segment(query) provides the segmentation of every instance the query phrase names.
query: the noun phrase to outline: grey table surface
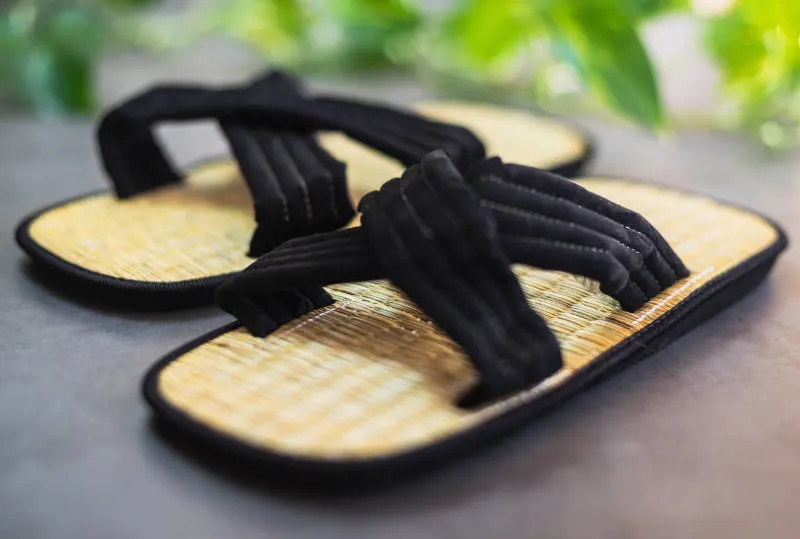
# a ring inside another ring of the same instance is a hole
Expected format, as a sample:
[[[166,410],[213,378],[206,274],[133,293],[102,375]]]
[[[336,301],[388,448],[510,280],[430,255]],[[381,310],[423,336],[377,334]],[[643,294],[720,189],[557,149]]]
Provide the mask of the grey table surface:
[[[796,537],[800,532],[800,336],[799,251],[790,249],[779,262],[768,282],[735,306],[665,350],[583,394],[518,433],[470,459],[393,488],[360,496],[319,496],[281,487],[160,434],[138,392],[142,372],[165,352],[229,319],[213,308],[163,314],[131,312],[85,301],[36,277],[12,239],[13,228],[25,214],[44,205],[105,185],[94,156],[89,122],[48,123],[6,115],[0,125],[0,539],[254,538],[455,537],[483,539],[491,537]],[[780,220],[791,236],[800,237],[800,153],[771,157],[736,136],[691,132],[664,141],[627,128],[583,122],[601,143],[593,171],[638,177],[686,187],[749,206]],[[215,152],[219,143],[208,129],[179,129],[166,133],[171,145],[185,160]],[[405,101],[411,93],[394,94],[376,84],[360,90]]]

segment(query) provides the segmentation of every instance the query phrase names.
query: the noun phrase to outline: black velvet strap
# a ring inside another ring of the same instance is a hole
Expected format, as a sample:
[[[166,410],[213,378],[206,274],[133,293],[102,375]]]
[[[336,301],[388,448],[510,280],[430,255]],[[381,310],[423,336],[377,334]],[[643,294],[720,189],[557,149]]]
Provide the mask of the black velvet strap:
[[[324,307],[328,303],[325,297],[319,294],[323,286],[337,283],[375,280],[383,277],[382,270],[365,240],[361,228],[348,228],[335,231],[296,238],[288,241],[258,259],[245,270],[229,280],[217,290],[216,299],[219,306],[237,317],[253,335],[265,337],[280,325],[273,315],[272,299],[274,292],[288,290],[300,290],[302,296],[312,297]]]
[[[603,292],[619,300],[625,310],[636,310],[648,299],[687,275],[688,271],[660,234],[640,215],[603,198],[572,182],[543,170],[515,165],[504,165],[498,158],[478,162],[466,177],[481,197],[483,206],[495,217],[505,250],[515,261],[546,269],[566,271],[599,281]]]
[[[490,215],[482,209],[479,197],[465,182],[450,160],[440,151],[424,158],[420,164],[406,170],[402,178],[387,182],[381,189],[366,196],[361,202],[362,228],[385,275],[411,299],[463,348],[480,373],[480,384],[473,397],[480,399],[505,395],[545,378],[559,369],[562,363],[558,342],[544,320],[530,308],[498,239],[497,228]]]
[[[676,280],[686,269],[660,235],[644,219],[585,190],[562,185],[569,180],[548,176],[533,193],[529,189],[537,170],[505,165],[497,159],[488,160],[473,168],[466,182],[445,154],[436,152],[362,200],[362,227],[290,240],[218,289],[218,302],[257,335],[266,335],[275,324],[267,309],[257,307],[276,291],[297,288],[302,290],[337,283],[388,278],[411,298],[464,349],[480,373],[481,382],[470,398],[477,401],[498,398],[537,383],[560,368],[561,358],[556,339],[541,318],[528,305],[509,264],[516,262],[585,276],[599,281],[601,290],[620,301],[623,308],[633,311]],[[608,215],[619,216],[638,228],[620,223]],[[651,259],[655,272],[646,264]]]
[[[484,156],[484,147],[478,138],[465,128],[424,118],[412,112],[362,100],[350,100],[325,96],[306,98],[295,80],[282,72],[274,71],[244,87],[215,89],[193,86],[159,86],[141,93],[107,113],[99,125],[97,139],[103,162],[121,197],[130,196],[149,188],[177,181],[179,177],[168,163],[151,131],[157,124],[167,121],[178,122],[205,119],[216,119],[223,123],[250,123],[265,128],[309,133],[319,130],[337,130],[408,165],[418,162],[426,153],[443,148],[462,169]],[[136,174],[138,168],[142,172],[157,172],[156,177]]]
[[[243,88],[212,89],[183,86],[164,86],[150,89],[110,111],[99,124],[97,138],[102,161],[119,197],[124,198],[155,188],[179,182],[181,178],[156,140],[154,128],[163,121],[186,121],[209,118],[218,120],[254,199],[257,228],[251,241],[250,254],[255,256],[265,253],[290,237],[340,228],[355,215],[346,187],[345,166],[321,147],[312,133],[320,129],[337,130],[406,164],[416,163],[431,150],[442,148],[464,169],[485,155],[482,143],[467,129],[426,119],[413,113],[373,103],[329,97],[307,98],[296,80],[282,72],[271,72]]]
[[[345,165],[332,157],[310,136],[292,132],[270,130],[243,123],[224,123],[222,127],[252,195],[257,226],[251,240],[249,255],[256,256],[265,253],[289,238],[340,228],[352,219],[354,211],[347,187]]]
[[[566,211],[566,216],[578,219],[582,222],[628,245],[643,256],[648,269],[664,288],[689,275],[689,271],[656,228],[641,215],[594,193],[574,182],[566,180],[562,177],[544,170],[513,164],[505,165],[507,184],[515,185],[514,193],[518,196],[525,191],[529,194],[523,198],[529,203],[537,195],[557,210],[557,216]],[[476,165],[476,170],[481,171],[483,166],[496,169],[496,165],[489,160],[486,165],[480,164]],[[564,201],[572,202],[571,209],[565,210]],[[474,178],[483,179],[487,176],[479,172]],[[478,190],[484,194],[485,182],[483,187]],[[527,204],[520,199],[520,204]]]
[[[441,149],[451,158],[459,170],[466,170],[473,164],[485,156],[484,144],[469,130],[461,126],[431,120],[410,111],[403,110],[372,101],[321,96],[311,100],[311,105],[320,113],[335,119],[341,125],[340,130],[357,140],[396,159],[407,167],[417,163],[426,155],[434,150]]]

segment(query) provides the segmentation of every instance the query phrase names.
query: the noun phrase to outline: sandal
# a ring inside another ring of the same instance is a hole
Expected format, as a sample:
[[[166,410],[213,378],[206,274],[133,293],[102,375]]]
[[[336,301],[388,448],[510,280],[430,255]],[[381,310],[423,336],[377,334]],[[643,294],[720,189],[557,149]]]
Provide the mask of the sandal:
[[[285,240],[306,234],[335,230],[348,224],[355,213],[350,200],[378,187],[373,178],[391,178],[432,150],[443,148],[462,169],[485,155],[484,145],[502,147],[505,157],[575,175],[589,159],[590,145],[580,133],[560,122],[515,111],[470,104],[436,103],[420,107],[425,116],[374,103],[322,96],[307,99],[293,78],[274,71],[245,87],[211,90],[199,87],[158,87],[135,97],[105,115],[97,131],[99,154],[115,191],[89,194],[46,208],[25,219],[16,230],[17,242],[37,264],[87,294],[118,302],[161,308],[213,302],[213,290],[226,278]],[[152,132],[162,122],[213,119],[218,122],[236,160],[220,160],[192,168],[184,179],[173,169]],[[313,134],[318,130],[335,131],[321,135],[321,144]],[[442,122],[458,121],[463,127]]]
[[[168,423],[234,455],[284,472],[345,481],[384,478],[448,460],[523,424],[605,374],[650,355],[730,305],[763,280],[788,240],[778,226],[755,213],[698,195],[637,181],[604,178],[570,181],[547,172],[494,159],[478,162],[464,177],[443,152],[435,152],[361,201],[361,226],[289,240],[219,287],[216,300],[239,320],[200,337],[161,359],[146,375],[143,390],[148,404]]]

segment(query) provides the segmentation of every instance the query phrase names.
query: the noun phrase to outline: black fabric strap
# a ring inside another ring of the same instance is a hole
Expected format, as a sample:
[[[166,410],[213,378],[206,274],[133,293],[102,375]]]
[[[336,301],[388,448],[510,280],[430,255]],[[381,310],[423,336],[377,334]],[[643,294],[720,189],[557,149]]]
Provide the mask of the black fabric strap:
[[[507,183],[518,187],[514,190],[518,195],[521,190],[526,190],[530,194],[524,198],[529,201],[536,195],[553,204],[553,207],[563,208],[563,202],[568,201],[573,204],[568,212],[569,217],[580,215],[581,222],[585,222],[636,250],[643,256],[648,269],[664,288],[689,275],[689,271],[656,228],[640,214],[594,193],[576,183],[544,170],[513,164],[505,165]],[[484,173],[472,177],[485,178]],[[605,218],[605,224],[601,224],[601,217]],[[475,169],[481,170],[480,163]]]
[[[559,369],[562,363],[558,342],[544,320],[530,308],[498,239],[496,226],[489,214],[482,210],[479,199],[445,155],[438,152],[425,158],[420,165],[409,168],[401,179],[391,181],[362,200],[362,228],[385,275],[457,342],[474,363],[481,376],[480,385],[472,397],[480,399],[504,395],[529,385],[532,380],[542,380]]]
[[[104,165],[120,196],[126,197],[156,186],[178,181],[178,177],[161,151],[152,131],[155,126],[164,121],[178,122],[205,119],[216,119],[223,123],[241,123],[256,124],[263,128],[309,133],[321,130],[339,131],[408,165],[418,162],[426,154],[436,149],[444,149],[462,169],[485,156],[484,147],[480,140],[466,128],[423,118],[415,113],[371,102],[322,96],[306,99],[296,80],[281,72],[274,71],[242,88],[215,89],[193,86],[159,86],[141,93],[107,113],[98,126],[97,140]],[[155,174],[137,175],[138,171]]]
[[[284,131],[274,131],[243,123],[224,123],[222,127],[252,195],[257,226],[251,240],[249,254],[255,256],[265,253],[289,238],[340,228],[349,222],[355,214],[348,192],[345,165],[332,157],[312,137]]]
[[[109,113],[102,121],[98,133],[98,141],[103,162],[119,196],[125,198],[150,189],[179,182],[179,177],[153,135],[155,124],[162,119],[190,119],[201,116],[216,117],[253,198],[257,226],[250,243],[249,254],[254,257],[264,253],[291,237],[339,228],[351,220],[355,213],[347,191],[345,165],[335,159],[319,145],[313,135],[296,130],[267,129],[262,122],[233,117],[230,113],[237,102],[292,103],[302,99],[299,88],[293,79],[278,73],[271,73],[242,89],[210,91],[197,88],[157,88],[129,101]],[[229,113],[216,116],[215,108]]]
[[[218,121],[254,199],[257,228],[252,238],[249,253],[254,256],[267,252],[285,240],[294,236],[336,229],[347,223],[355,215],[346,187],[345,165],[334,158],[319,145],[312,132],[322,129],[337,130],[406,164],[415,163],[432,150],[442,148],[464,169],[485,155],[482,143],[467,129],[426,119],[413,113],[373,103],[329,97],[307,98],[295,79],[276,70],[242,88],[211,89],[183,86],[164,86],[150,89],[110,111],[101,121],[97,134],[100,157],[119,197],[126,198],[151,189],[176,183],[181,179],[156,139],[153,129],[163,121],[187,121],[208,118]]]
[[[409,296],[464,349],[480,373],[481,383],[470,396],[475,402],[499,398],[537,383],[560,368],[561,358],[556,339],[541,318],[528,305],[510,266],[512,261],[597,279],[603,292],[619,300],[624,309],[635,310],[678,278],[686,269],[656,230],[628,210],[617,214],[619,208],[596,195],[552,182],[525,196],[519,190],[530,186],[518,180],[541,171],[504,165],[497,159],[488,160],[473,168],[466,181],[443,152],[436,152],[362,200],[362,227],[293,239],[260,259],[249,269],[219,288],[218,304],[236,316],[256,335],[266,335],[275,324],[267,309],[257,306],[269,302],[272,292],[296,288],[301,290],[337,283],[388,278]],[[654,240],[606,215],[623,215],[627,222],[658,237]],[[665,275],[656,276],[646,262],[649,258]],[[540,202],[558,197],[555,217],[551,206]]]
[[[349,228],[340,230],[292,239],[259,258],[245,270],[228,281],[217,290],[216,299],[219,306],[237,317],[253,335],[265,337],[281,324],[273,315],[272,299],[275,292],[288,290],[299,291],[298,302],[302,305],[305,297],[313,297],[322,307],[329,303],[325,297],[320,295],[323,286],[337,283],[375,280],[383,277],[382,271],[369,246],[364,240],[361,228]]]
[[[350,132],[344,128],[340,129],[355,139],[394,158],[407,167],[417,163],[427,154],[437,149],[443,150],[460,170],[466,170],[477,161],[485,156],[484,144],[469,130],[461,126],[431,120],[415,113],[372,101],[321,96],[311,100],[311,105],[324,114],[339,121],[343,127],[345,118]]]
[[[515,165],[505,165],[495,157],[476,164],[467,177],[480,196],[482,205],[492,213],[498,225],[504,247],[515,261],[546,269],[561,270],[599,280],[603,292],[616,298],[627,310],[636,310],[648,299],[686,275],[688,271],[660,234],[640,215],[603,198],[572,182],[543,170]],[[617,265],[622,264],[624,272]]]

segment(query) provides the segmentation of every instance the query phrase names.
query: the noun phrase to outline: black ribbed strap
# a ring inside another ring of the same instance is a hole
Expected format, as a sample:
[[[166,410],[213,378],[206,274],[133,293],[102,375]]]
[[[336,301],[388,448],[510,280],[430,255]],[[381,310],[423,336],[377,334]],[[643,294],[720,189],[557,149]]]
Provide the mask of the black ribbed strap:
[[[443,150],[453,161],[459,170],[466,170],[474,163],[485,157],[485,149],[483,143],[467,128],[457,125],[431,120],[415,113],[376,102],[360,99],[344,99],[333,97],[320,96],[309,100],[308,104],[320,117],[324,116],[332,119],[335,124],[332,128],[343,132],[352,138],[395,159],[407,167],[417,163],[427,154],[438,149]]]
[[[480,386],[472,396],[480,400],[519,390],[554,373],[563,365],[558,342],[544,320],[530,308],[499,242],[496,226],[490,215],[481,208],[480,199],[465,182],[450,160],[441,151],[425,157],[421,164],[407,169],[402,178],[388,182],[377,192],[370,193],[361,201],[362,227],[385,275],[411,299],[463,348],[480,373]]]
[[[233,294],[223,291],[217,293],[217,303],[225,310],[238,313],[237,317],[248,320],[248,330],[254,335],[263,337],[271,333],[284,324],[309,312],[333,304],[335,300],[320,286],[307,284],[308,279],[301,279],[302,283],[297,286],[288,285],[289,279],[281,279],[285,284],[278,287],[251,286],[250,283],[264,280],[264,272],[268,273],[274,261],[291,258],[291,250],[286,243],[258,259],[235,277],[238,283],[237,288],[247,286],[247,294],[238,293]],[[282,265],[282,272],[292,272],[296,267],[296,263]],[[325,236],[325,233],[307,237]]]
[[[690,273],[658,231],[640,215],[589,191],[576,183],[543,170],[516,165],[505,165],[495,157],[476,164],[466,177],[480,196],[482,206],[491,212],[497,224],[504,250],[512,260],[544,269],[559,270],[590,278],[599,282],[601,291],[617,299],[626,310],[633,311],[680,278],[686,277]]]
[[[154,130],[160,123],[168,121],[191,121],[205,119],[216,119],[223,125],[244,122],[253,119],[243,111],[247,104],[271,103],[275,106],[280,103],[295,101],[298,97],[298,90],[289,79],[271,74],[242,88],[213,89],[196,86],[158,86],[145,91],[112,109],[101,119],[96,136],[100,158],[119,198],[126,198],[154,188],[180,182],[182,178],[176,171],[157,140]],[[262,127],[269,124],[261,123]]]
[[[224,123],[223,130],[252,195],[257,226],[251,240],[249,254],[257,256],[269,251],[289,238],[341,228],[351,220],[355,213],[349,194],[346,179],[346,167],[321,148],[313,137],[289,131],[275,131],[244,123]]]
[[[123,198],[157,187],[177,183],[180,179],[154,136],[154,127],[160,120],[191,119],[202,116],[217,118],[252,196],[257,226],[250,243],[249,254],[254,257],[264,253],[291,237],[340,228],[352,219],[355,213],[347,191],[345,166],[321,147],[313,135],[297,130],[268,129],[260,122],[233,115],[237,103],[291,103],[302,99],[299,89],[293,80],[278,73],[272,73],[243,88],[213,91],[196,88],[157,88],[131,100],[109,113],[102,121],[98,133],[98,140],[104,164],[119,196]]]
[[[161,122],[174,122],[215,119],[224,125],[232,123],[256,124],[262,128],[309,133],[320,130],[339,131],[408,165],[418,162],[426,153],[443,148],[462,169],[485,156],[483,144],[472,132],[465,128],[424,118],[412,112],[362,100],[351,100],[323,96],[306,99],[294,78],[275,70],[242,88],[213,89],[195,86],[161,86],[149,89],[108,112],[98,126],[97,140],[104,165],[120,197],[126,197],[151,188],[176,182],[180,178],[162,152],[153,134],[153,128]]]
[[[399,178],[386,183],[379,192],[369,194],[362,200],[362,227],[306,237],[287,242],[218,289],[219,304],[240,319],[255,335],[266,335],[273,324],[266,309],[253,309],[253,296],[268,302],[271,292],[294,288],[303,289],[337,283],[388,278],[414,301],[461,346],[475,364],[481,381],[469,400],[480,401],[497,398],[531,386],[556,371],[562,365],[556,340],[542,319],[528,306],[509,264],[516,262],[596,278],[602,291],[619,300],[624,309],[635,310],[687,271],[659,233],[635,214],[585,190],[559,184],[569,180],[547,177],[548,185],[537,180],[538,170],[504,165],[498,159],[488,160],[473,168],[466,181],[442,152],[434,152]],[[626,225],[609,216],[624,218]]]
[[[280,325],[273,315],[272,298],[274,293],[285,290],[300,291],[296,301],[302,304],[306,296],[323,305],[327,304],[325,297],[320,295],[323,286],[337,283],[366,281],[384,278],[382,271],[369,246],[364,240],[361,228],[348,228],[335,231],[296,238],[288,241],[258,259],[246,269],[230,279],[217,289],[216,300],[221,308],[233,314],[256,336],[265,337]]]
[[[160,122],[217,119],[253,197],[258,226],[251,241],[250,254],[255,256],[267,252],[288,238],[339,228],[355,215],[346,187],[345,166],[321,147],[312,133],[320,129],[337,130],[406,164],[415,163],[432,150],[442,148],[464,169],[485,155],[482,143],[466,128],[425,119],[413,113],[373,103],[328,97],[306,98],[296,80],[280,72],[272,72],[242,88],[212,89],[182,86],[163,86],[146,91],[110,111],[99,124],[97,138],[102,161],[119,197],[126,198],[151,189],[176,183],[181,179],[155,137],[154,130]]]
[[[504,165],[497,159],[489,159],[474,166],[470,178],[483,199],[499,201],[514,199],[518,207],[575,222],[609,236],[635,250],[643,257],[646,268],[664,289],[678,280],[689,275],[689,271],[656,228],[640,214],[592,192],[577,183],[545,170],[513,164]],[[491,183],[502,178],[506,187],[492,189]]]

